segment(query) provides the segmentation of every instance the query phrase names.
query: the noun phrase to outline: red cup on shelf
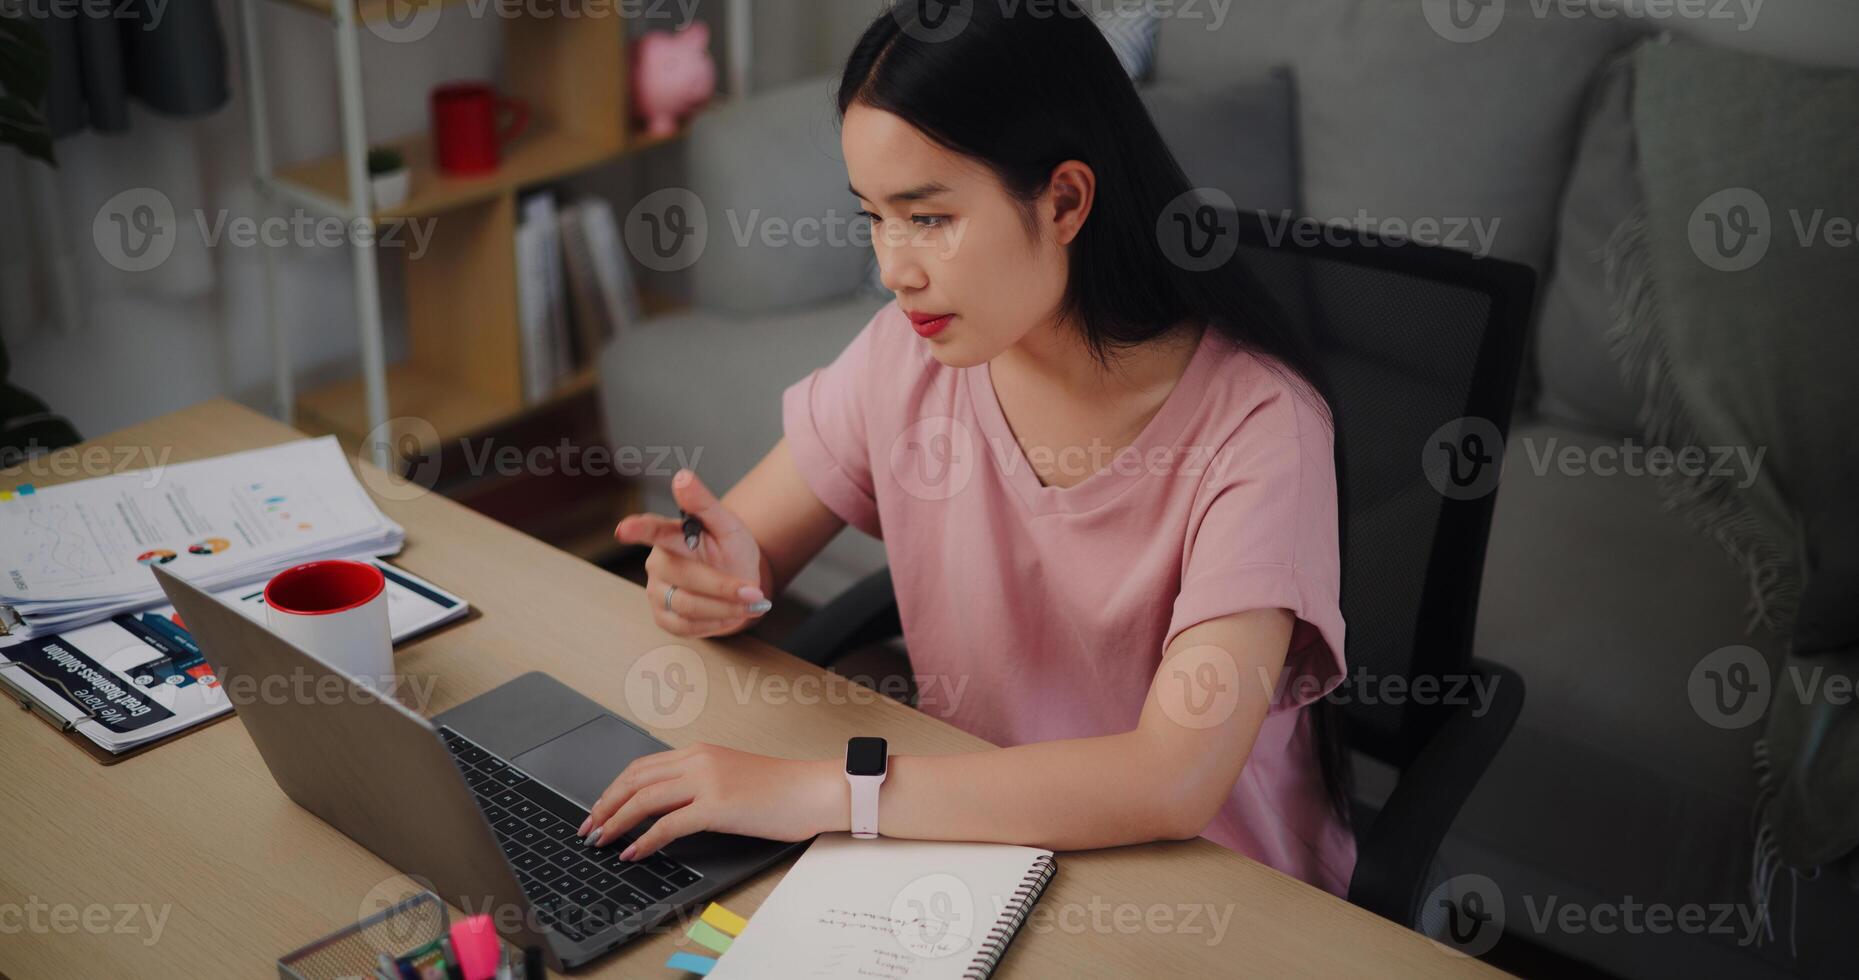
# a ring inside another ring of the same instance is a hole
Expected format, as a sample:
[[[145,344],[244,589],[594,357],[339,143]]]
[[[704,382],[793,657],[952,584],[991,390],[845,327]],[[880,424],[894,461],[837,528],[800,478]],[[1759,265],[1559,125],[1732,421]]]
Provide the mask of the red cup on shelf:
[[[456,82],[439,86],[431,93],[430,104],[436,165],[442,173],[455,176],[477,176],[494,172],[500,164],[502,146],[521,134],[528,125],[530,113],[527,103],[498,94],[493,86],[484,82]]]

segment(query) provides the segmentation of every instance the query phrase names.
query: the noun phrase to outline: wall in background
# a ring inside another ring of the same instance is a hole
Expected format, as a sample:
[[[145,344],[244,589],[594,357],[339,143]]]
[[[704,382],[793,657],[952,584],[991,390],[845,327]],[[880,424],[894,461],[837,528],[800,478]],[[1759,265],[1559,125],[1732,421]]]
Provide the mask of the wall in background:
[[[756,89],[763,90],[824,73],[838,72],[857,37],[888,4],[883,0],[754,0],[755,34],[755,62],[752,75]]]
[[[263,217],[252,180],[243,79],[236,59],[229,67],[234,92],[228,104],[212,116],[190,120],[169,119],[133,106],[131,130],[121,135],[80,134],[57,143],[60,166],[53,181],[83,304],[73,321],[7,325],[14,380],[41,396],[88,434],[97,434],[211,397],[232,396],[267,411],[271,408],[271,340],[264,320],[261,247],[203,246],[198,221]],[[282,4],[260,3],[258,23],[269,64],[267,92],[276,161],[281,163],[327,155],[339,149],[333,53],[327,22]],[[425,94],[439,80],[494,74],[500,46],[497,22],[462,19],[445,20],[420,44],[392,44],[364,30],[360,35],[370,137],[387,138],[425,129]],[[279,308],[301,380],[344,375],[357,370],[353,286],[346,247],[286,246],[280,255]],[[181,228],[174,255],[158,269],[126,273],[103,261],[92,239],[92,220],[109,197],[136,187],[154,187],[173,200]],[[238,5],[218,0],[222,23],[234,59],[240,55]],[[382,262],[391,313],[396,302],[397,259]],[[390,358],[405,345],[401,331],[390,329]]]
[[[83,314],[68,323],[25,323],[20,316],[3,317],[16,380],[41,395],[88,434],[99,433],[211,397],[230,396],[267,410],[271,407],[271,349],[260,292],[262,254],[256,248],[187,248],[186,242],[160,271],[124,274],[102,261],[91,241],[90,223],[105,200],[128,187],[155,186],[174,197],[177,209],[201,208],[209,216],[256,216],[242,87],[235,61],[233,102],[212,117],[181,122],[137,110],[131,132],[120,136],[86,134],[59,142],[58,203]],[[498,23],[488,19],[443,19],[434,33],[416,44],[391,44],[363,30],[362,53],[370,136],[384,138],[423,130],[430,86],[450,78],[496,76],[500,52]],[[325,22],[280,4],[257,5],[271,73],[267,90],[279,162],[326,155],[338,149],[333,59]],[[351,274],[345,248],[289,247],[280,261],[279,303],[301,384],[357,371]],[[756,0],[753,83],[758,90],[837,70],[854,40],[884,5],[883,0]],[[1859,6],[1848,0],[1768,0],[1751,31],[1712,21],[1680,25],[1703,40],[1811,62],[1859,66]],[[622,214],[641,190],[676,182],[681,163],[675,146],[576,183],[577,188],[610,196]],[[397,313],[396,258],[383,262],[390,359],[405,345]],[[218,0],[235,58],[239,35],[236,3]],[[0,160],[0,214],[7,213],[6,189],[20,163]],[[721,30],[724,3],[699,0],[697,14]],[[1645,0],[1603,0],[1630,7]],[[19,292],[2,277],[0,291]],[[0,249],[0,274],[9,257]]]
[[[53,215],[66,238],[77,306],[70,321],[30,318],[16,309],[1,318],[16,381],[45,398],[87,434],[99,434],[206,399],[227,396],[267,411],[272,408],[271,340],[265,324],[262,291],[263,254],[258,248],[202,247],[195,217],[262,217],[252,183],[243,77],[234,59],[232,101],[210,117],[185,121],[162,117],[133,105],[131,131],[120,135],[79,134],[58,143],[60,166],[48,184],[57,190]],[[396,44],[360,31],[369,138],[385,139],[425,130],[430,87],[449,78],[497,77],[501,52],[500,24],[490,18],[447,18],[418,43]],[[278,163],[325,156],[340,149],[333,54],[327,23],[285,5],[260,2],[256,8],[270,76],[265,88]],[[278,304],[301,386],[358,371],[352,276],[346,247],[290,246],[280,254]],[[876,0],[757,0],[753,82],[758,89],[831,69],[878,8]],[[112,195],[136,187],[155,187],[173,200],[183,229],[174,255],[157,270],[128,274],[103,261],[91,239],[91,221]],[[632,187],[676,179],[676,152],[609,169],[601,181],[624,211]],[[381,261],[390,361],[404,350],[396,256]],[[0,215],[23,213],[33,206],[19,171],[27,165],[10,154],[0,162]],[[230,0],[217,0],[232,58],[240,57],[239,6]],[[722,32],[722,0],[698,0],[696,14]],[[0,288],[17,297],[16,284],[0,277]]]

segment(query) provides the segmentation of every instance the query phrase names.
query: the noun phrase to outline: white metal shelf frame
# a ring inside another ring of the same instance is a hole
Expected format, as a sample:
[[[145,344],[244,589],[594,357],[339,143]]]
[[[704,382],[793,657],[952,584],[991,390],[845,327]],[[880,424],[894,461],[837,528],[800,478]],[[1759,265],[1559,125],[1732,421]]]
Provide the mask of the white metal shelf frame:
[[[240,0],[246,97],[255,181],[268,210],[285,201],[319,214],[338,217],[361,231],[348,241],[355,284],[356,319],[369,429],[365,446],[376,466],[392,470],[389,433],[384,334],[370,186],[367,173],[367,138],[360,63],[359,18],[355,0],[331,0],[331,27],[335,55],[343,157],[349,192],[346,203],[277,176],[271,154],[269,113],[263,74],[265,61],[257,23],[257,7],[263,0]],[[277,258],[274,250],[266,248],[262,284],[268,331],[272,339],[276,415],[287,424],[294,420],[295,385],[286,332],[277,307]]]

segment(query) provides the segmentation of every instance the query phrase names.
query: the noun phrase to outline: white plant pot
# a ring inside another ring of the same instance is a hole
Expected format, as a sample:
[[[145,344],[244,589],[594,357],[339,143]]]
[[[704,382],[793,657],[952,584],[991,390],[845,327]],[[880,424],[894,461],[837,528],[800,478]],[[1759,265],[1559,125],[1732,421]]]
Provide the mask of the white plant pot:
[[[404,167],[398,170],[371,176],[372,199],[376,210],[392,209],[399,206],[405,202],[410,192],[410,170]]]

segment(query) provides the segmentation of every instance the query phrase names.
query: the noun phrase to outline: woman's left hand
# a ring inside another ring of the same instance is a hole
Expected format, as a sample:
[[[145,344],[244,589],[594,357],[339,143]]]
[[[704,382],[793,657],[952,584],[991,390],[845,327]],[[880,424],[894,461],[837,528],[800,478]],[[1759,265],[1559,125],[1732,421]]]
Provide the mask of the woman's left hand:
[[[620,839],[623,833],[655,814],[661,818],[620,855],[625,860],[641,860],[674,840],[699,831],[716,831],[783,841],[802,841],[822,832],[845,828],[849,822],[849,793],[841,760],[784,760],[698,742],[688,747],[636,758],[605,791],[578,832],[584,838],[599,827],[599,838],[590,842],[599,847]]]

